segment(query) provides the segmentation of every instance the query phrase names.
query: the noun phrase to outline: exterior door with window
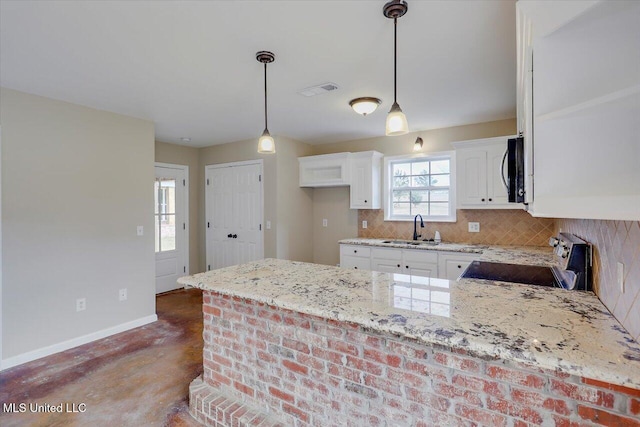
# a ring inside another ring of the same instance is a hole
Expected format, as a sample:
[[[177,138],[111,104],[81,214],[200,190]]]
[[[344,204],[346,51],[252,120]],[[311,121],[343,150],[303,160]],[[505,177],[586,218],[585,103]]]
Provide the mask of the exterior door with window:
[[[262,201],[263,188],[262,183],[262,164],[258,162],[241,162],[227,164],[207,166],[205,171],[206,205],[206,241],[207,270],[215,269],[261,259],[263,258]]]
[[[166,292],[181,287],[177,283],[177,278],[188,274],[188,262],[187,239],[188,234],[187,219],[187,180],[188,170],[187,166],[158,164],[155,166],[156,176],[154,185],[155,203],[155,247],[156,269],[156,293]]]

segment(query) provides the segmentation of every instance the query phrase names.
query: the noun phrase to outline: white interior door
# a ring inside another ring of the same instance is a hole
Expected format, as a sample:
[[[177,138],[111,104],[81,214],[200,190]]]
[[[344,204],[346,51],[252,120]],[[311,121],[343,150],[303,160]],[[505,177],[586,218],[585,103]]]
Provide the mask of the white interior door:
[[[180,287],[177,283],[178,278],[189,273],[188,264],[188,180],[188,167],[179,165],[155,164],[156,177],[154,186],[155,198],[155,246],[156,268],[156,293],[166,292]]]
[[[256,161],[207,166],[205,171],[206,185],[206,234],[207,270],[215,269],[257,260],[263,258],[263,243],[262,218],[263,206],[262,161]]]

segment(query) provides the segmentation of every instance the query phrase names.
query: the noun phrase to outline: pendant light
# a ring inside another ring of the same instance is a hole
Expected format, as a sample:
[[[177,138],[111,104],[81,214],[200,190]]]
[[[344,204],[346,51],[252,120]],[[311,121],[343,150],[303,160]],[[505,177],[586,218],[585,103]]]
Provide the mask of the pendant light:
[[[397,95],[397,19],[405,15],[408,9],[407,1],[401,0],[392,0],[384,5],[383,10],[384,16],[394,20],[394,102],[388,115],[386,121],[386,135],[391,136],[402,135],[408,133],[408,125],[406,117],[402,111],[396,99]]]
[[[265,123],[265,128],[258,142],[258,153],[275,153],[275,141],[268,131],[267,98],[267,64],[273,62],[275,59],[274,53],[267,51],[260,51],[256,53],[256,60],[264,64],[264,101]]]

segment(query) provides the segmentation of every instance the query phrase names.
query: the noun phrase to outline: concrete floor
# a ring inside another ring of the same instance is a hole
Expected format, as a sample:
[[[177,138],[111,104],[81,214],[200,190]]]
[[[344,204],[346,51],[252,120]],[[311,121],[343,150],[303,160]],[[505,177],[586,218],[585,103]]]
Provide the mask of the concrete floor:
[[[188,384],[202,372],[202,291],[193,289],[170,292],[157,297],[157,312],[159,320],[151,324],[3,371],[0,375],[0,426],[18,426],[153,426],[190,427],[199,425],[188,413]],[[30,413],[28,407],[25,413],[3,413],[3,403],[66,404],[86,404],[85,413]]]

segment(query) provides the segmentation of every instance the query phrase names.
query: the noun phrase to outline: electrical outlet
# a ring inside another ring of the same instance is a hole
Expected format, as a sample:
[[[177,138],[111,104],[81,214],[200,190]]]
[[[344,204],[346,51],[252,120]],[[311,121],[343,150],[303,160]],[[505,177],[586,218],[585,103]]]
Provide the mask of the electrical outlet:
[[[327,219],[323,219],[322,221],[322,225],[323,227],[327,227],[328,225],[328,221]]]
[[[625,292],[624,285],[624,264],[619,262],[617,264],[617,282],[620,288],[620,292],[623,293]]]
[[[469,222],[468,225],[468,232],[480,232],[480,223],[478,222]]]
[[[144,227],[142,226],[137,226],[137,236],[143,236],[144,232]]]
[[[76,301],[76,311],[78,312],[86,310],[86,298],[78,298]]]
[[[127,300],[127,288],[124,288],[119,290],[119,301],[123,301]]]
[[[367,221],[365,220],[363,220],[362,223],[362,227],[363,229],[367,229],[368,225]]]

